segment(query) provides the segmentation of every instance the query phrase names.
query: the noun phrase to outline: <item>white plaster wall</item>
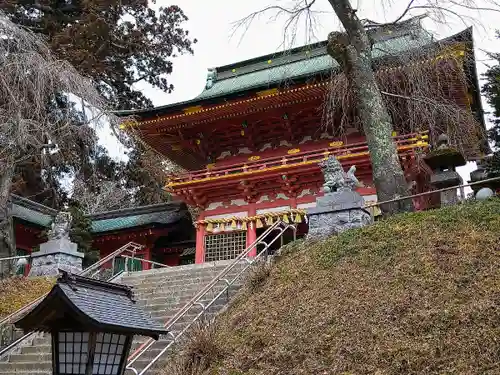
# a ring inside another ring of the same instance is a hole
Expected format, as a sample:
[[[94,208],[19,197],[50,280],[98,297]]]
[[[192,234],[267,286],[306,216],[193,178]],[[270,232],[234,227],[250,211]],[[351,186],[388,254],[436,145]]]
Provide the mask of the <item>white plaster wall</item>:
[[[266,213],[273,212],[278,212],[283,211],[290,210],[290,206],[280,206],[278,207],[268,208],[264,209],[260,209],[256,210],[256,214],[259,215]]]

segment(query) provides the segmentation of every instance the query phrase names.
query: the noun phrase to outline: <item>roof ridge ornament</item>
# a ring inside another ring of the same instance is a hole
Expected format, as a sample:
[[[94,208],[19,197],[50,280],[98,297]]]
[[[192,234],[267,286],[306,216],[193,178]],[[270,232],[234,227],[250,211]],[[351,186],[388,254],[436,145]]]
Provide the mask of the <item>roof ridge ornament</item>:
[[[217,78],[217,72],[216,68],[209,68],[208,71],[207,76],[205,89],[210,89],[214,84]]]

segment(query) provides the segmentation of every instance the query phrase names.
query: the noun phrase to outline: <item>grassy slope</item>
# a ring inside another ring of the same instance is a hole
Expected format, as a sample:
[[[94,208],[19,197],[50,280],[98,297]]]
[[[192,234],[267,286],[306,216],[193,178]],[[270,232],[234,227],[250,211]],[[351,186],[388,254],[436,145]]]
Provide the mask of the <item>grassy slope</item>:
[[[218,337],[224,353],[221,361],[211,369],[210,374],[248,374],[277,375],[308,374],[500,374],[500,200],[484,203],[474,203],[438,210],[397,216],[361,230],[351,231],[314,245],[299,243],[279,260],[264,285],[257,290],[241,296],[221,318]]]
[[[15,277],[14,277],[0,281],[0,319],[1,319],[16,311],[28,303],[50,291],[55,282],[55,278],[35,277],[36,278]]]

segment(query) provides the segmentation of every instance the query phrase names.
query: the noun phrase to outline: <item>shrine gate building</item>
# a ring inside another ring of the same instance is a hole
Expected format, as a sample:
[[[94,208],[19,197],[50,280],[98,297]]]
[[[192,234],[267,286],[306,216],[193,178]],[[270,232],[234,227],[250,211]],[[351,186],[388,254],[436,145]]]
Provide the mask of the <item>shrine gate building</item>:
[[[271,54],[209,70],[205,88],[201,94],[192,100],[151,109],[122,113],[137,117],[139,124],[125,123],[123,127],[134,126],[135,130],[148,145],[183,168],[185,172],[167,177],[166,189],[177,198],[202,210],[195,220],[196,234],[196,263],[233,258],[251,244],[264,229],[278,219],[297,223],[299,234],[307,232],[306,209],[315,205],[316,198],[322,194],[323,177],[317,163],[334,154],[346,169],[353,165],[357,168],[356,176],[364,184],[358,190],[367,202],[377,202],[377,194],[373,183],[369,152],[362,130],[347,123],[332,122],[325,127],[325,105],[332,75],[339,74],[335,69],[338,65],[327,52],[326,41],[291,50],[284,54]],[[398,54],[415,55],[415,63],[433,65],[436,79],[446,76],[446,95],[477,120],[477,130],[466,153],[467,160],[478,159],[487,147],[475,66],[471,29],[437,42],[415,21],[411,26],[397,27],[372,32],[374,57],[380,66],[377,71],[377,79],[391,79],[390,74],[403,70],[406,66],[395,66],[387,59],[388,68],[384,70],[385,58]],[[396,131],[392,134],[400,159],[413,192],[428,190],[429,170],[422,165],[420,155],[424,154],[437,136],[424,122],[418,131],[405,130],[403,120],[391,113]],[[444,70],[453,63],[468,79],[463,81]],[[435,50],[435,58],[418,60],[418,53],[426,48]],[[415,205],[421,208],[430,203],[416,200]],[[343,132],[335,132],[342,126]]]

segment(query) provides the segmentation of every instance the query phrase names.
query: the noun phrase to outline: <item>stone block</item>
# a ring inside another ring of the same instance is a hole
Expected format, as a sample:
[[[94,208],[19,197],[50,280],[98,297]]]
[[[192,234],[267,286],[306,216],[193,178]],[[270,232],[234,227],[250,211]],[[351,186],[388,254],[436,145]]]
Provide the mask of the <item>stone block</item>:
[[[448,170],[450,171],[443,171],[437,172],[431,176],[430,183],[438,189],[459,185],[461,184],[463,180],[459,174],[455,171]]]
[[[47,242],[40,245],[40,251],[36,252],[32,254],[32,264],[29,276],[59,276],[59,269],[73,273],[78,273],[82,271],[82,262],[84,255],[83,253],[77,251],[77,244],[72,242],[65,238],[59,238],[55,239],[52,239]]]
[[[330,236],[336,235],[346,230],[362,227],[371,224],[373,220],[369,212],[363,208],[364,204],[364,200],[360,194],[354,191],[340,191],[327,194],[317,199],[317,206],[308,210],[309,230],[307,239],[317,240],[326,238]]]

